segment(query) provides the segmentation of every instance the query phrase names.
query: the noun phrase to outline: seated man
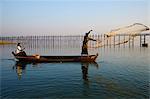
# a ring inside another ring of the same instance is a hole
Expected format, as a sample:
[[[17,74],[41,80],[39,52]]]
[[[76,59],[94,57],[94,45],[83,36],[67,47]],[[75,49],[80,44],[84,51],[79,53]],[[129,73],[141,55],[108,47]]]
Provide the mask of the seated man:
[[[19,53],[22,52],[22,48],[19,42],[17,45],[16,55],[17,54]]]
[[[17,54],[20,56],[26,56],[26,55],[25,51],[22,51],[26,48],[22,49],[22,48],[19,42],[17,45],[16,55]]]

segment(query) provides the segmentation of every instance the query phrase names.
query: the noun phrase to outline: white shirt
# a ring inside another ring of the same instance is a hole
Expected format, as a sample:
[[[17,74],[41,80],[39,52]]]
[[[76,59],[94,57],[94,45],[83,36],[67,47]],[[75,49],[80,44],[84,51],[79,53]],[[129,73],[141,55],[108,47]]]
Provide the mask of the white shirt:
[[[20,53],[22,49],[21,50],[21,46],[17,46],[17,48],[16,53]]]

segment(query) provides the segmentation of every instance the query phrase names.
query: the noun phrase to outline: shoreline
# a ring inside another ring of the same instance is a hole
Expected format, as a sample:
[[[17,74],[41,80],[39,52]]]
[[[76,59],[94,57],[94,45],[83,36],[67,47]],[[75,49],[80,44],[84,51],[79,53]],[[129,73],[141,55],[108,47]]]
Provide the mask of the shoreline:
[[[0,45],[4,45],[11,44],[17,44],[15,42],[3,41],[0,40]]]

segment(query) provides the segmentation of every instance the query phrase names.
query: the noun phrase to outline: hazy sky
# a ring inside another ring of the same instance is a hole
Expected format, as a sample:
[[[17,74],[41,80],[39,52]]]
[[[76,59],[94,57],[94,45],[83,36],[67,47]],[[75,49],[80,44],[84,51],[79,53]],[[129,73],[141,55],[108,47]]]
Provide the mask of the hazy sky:
[[[58,35],[83,34],[91,29],[93,29],[95,33],[105,33],[113,29],[124,26],[133,24],[134,23],[142,23],[146,25],[150,25],[150,4],[149,0],[0,0],[0,29],[1,35],[10,35],[8,36],[17,35]]]

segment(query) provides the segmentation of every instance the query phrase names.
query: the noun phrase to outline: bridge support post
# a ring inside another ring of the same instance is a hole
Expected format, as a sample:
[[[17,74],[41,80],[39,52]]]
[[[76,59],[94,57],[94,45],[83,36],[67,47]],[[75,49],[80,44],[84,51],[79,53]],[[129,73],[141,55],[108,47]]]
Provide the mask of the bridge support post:
[[[144,35],[144,43],[143,42],[142,47],[148,47],[148,43],[145,43],[146,41],[146,35]]]

